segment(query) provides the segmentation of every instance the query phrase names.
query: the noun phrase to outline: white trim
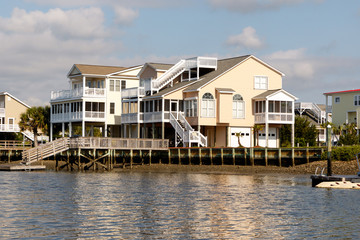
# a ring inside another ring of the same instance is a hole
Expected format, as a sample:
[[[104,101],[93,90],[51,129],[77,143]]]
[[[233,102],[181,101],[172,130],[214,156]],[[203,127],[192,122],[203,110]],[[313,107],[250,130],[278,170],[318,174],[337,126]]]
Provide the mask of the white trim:
[[[31,108],[29,105],[20,100],[9,93],[7,92],[0,92],[0,95],[4,95],[5,97],[5,95],[9,96],[20,103],[29,108]],[[6,109],[6,106],[5,107]]]
[[[191,97],[183,99],[184,100],[197,100],[199,98],[197,97]]]
[[[132,67],[116,72],[105,75],[108,77],[111,77],[111,75],[119,74],[127,71],[132,71],[138,68],[143,69],[141,68],[145,65],[141,65],[133,67]]]

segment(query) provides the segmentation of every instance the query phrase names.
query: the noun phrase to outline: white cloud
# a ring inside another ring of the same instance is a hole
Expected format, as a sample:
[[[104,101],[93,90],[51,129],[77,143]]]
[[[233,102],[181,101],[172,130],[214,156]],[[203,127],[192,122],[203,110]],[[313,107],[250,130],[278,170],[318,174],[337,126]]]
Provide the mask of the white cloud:
[[[257,35],[255,29],[249,26],[249,27],[244,28],[242,33],[237,35],[230,36],[227,41],[226,43],[231,46],[235,46],[239,48],[243,48],[256,49],[260,48],[264,45],[263,43]]]
[[[51,9],[46,13],[39,11],[27,12],[22,9],[15,8],[10,18],[0,18],[0,30],[10,33],[31,34],[40,34],[48,32],[58,38],[91,38],[104,37],[105,31],[103,24],[104,22],[104,15],[101,9],[97,8],[92,8],[73,10],[64,11],[60,9]]]
[[[227,9],[231,11],[237,11],[243,13],[249,13],[264,10],[271,10],[278,9],[285,6],[298,4],[306,1],[321,2],[324,0],[208,0],[210,4],[214,7],[218,8],[219,7]]]
[[[115,18],[115,22],[119,24],[123,24],[127,25],[132,23],[138,16],[139,15],[138,11],[132,9],[119,6],[116,6],[114,10],[116,16]]]
[[[85,8],[80,9],[64,11],[60,9],[52,9],[46,12],[36,11],[28,12],[21,9],[15,9],[9,18],[0,18],[0,61],[1,63],[0,68],[1,74],[0,79],[1,87],[1,91],[8,91],[21,99],[31,105],[39,105],[39,103],[48,103],[51,90],[59,90],[68,88],[68,84],[66,79],[66,75],[73,63],[108,64],[116,64],[115,60],[110,63],[109,59],[115,51],[119,51],[122,47],[120,42],[115,42],[108,37],[110,30],[104,25],[104,14],[100,8]],[[117,32],[111,31],[113,37]]]

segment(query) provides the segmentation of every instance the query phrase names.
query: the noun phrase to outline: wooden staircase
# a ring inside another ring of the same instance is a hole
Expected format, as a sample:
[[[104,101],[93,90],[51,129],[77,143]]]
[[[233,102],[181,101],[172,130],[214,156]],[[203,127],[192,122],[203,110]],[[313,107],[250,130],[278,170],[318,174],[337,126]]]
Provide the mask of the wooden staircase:
[[[68,150],[70,146],[69,143],[69,138],[62,138],[40,145],[38,147],[32,148],[28,150],[23,151],[22,156],[22,164],[29,165],[32,163],[43,159],[54,155],[61,152]]]

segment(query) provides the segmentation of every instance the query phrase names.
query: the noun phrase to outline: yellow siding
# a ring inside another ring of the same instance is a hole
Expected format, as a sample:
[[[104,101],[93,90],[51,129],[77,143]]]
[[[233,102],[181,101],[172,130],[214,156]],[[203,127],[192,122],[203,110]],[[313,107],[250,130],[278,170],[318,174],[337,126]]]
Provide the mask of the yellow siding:
[[[354,96],[356,95],[360,95],[360,92],[349,92],[345,93],[341,93],[333,94],[332,97],[332,122],[337,126],[341,125],[345,123],[348,116],[348,121],[349,123],[353,122],[356,123],[356,115],[355,113],[360,110],[360,106],[355,106],[354,103]],[[334,102],[336,97],[340,97],[340,101],[341,102],[337,103]]]
[[[23,112],[24,114],[28,108],[26,106],[14,99],[10,96],[4,96],[5,98],[5,114],[6,120],[5,118],[5,123],[8,124],[8,120],[9,118],[13,118],[15,119],[14,123],[18,125],[20,120],[20,116]]]

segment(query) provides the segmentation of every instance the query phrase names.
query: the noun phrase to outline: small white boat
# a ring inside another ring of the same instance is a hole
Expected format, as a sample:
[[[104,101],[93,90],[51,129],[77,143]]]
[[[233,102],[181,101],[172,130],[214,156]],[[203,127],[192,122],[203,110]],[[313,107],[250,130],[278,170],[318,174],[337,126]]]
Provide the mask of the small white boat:
[[[331,188],[348,189],[360,189],[360,183],[349,181],[325,181],[316,185],[315,187],[320,188]]]

